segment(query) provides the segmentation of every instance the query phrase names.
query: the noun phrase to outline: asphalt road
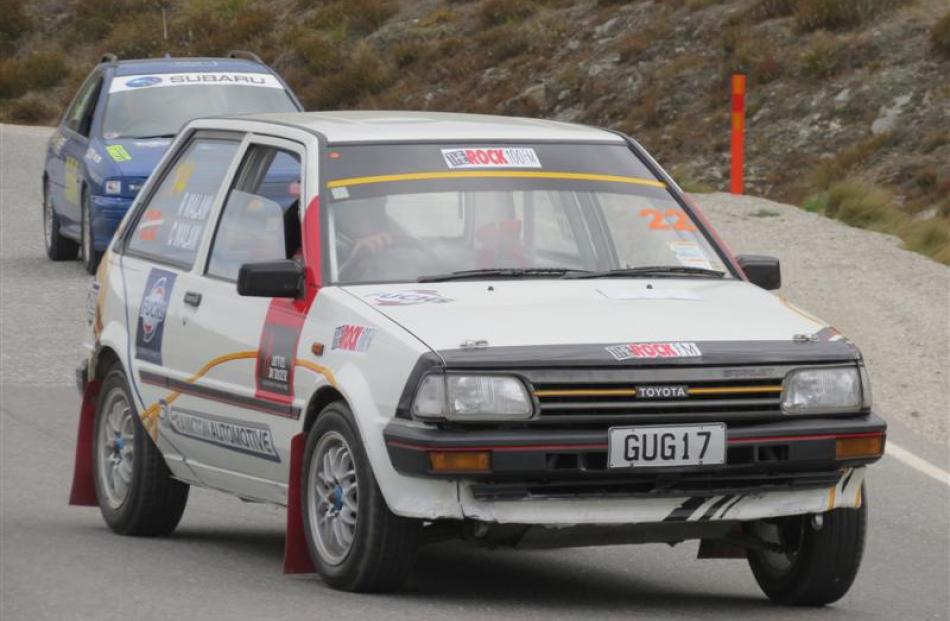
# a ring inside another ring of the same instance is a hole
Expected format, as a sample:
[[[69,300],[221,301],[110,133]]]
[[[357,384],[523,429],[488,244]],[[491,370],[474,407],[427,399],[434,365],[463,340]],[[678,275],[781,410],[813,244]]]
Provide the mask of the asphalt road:
[[[67,507],[79,401],[71,381],[83,327],[86,278],[77,263],[49,263],[42,252],[39,181],[46,130],[0,127],[0,619],[118,619],[323,618],[346,619],[400,618],[423,619],[501,618],[770,619],[950,619],[950,486],[888,455],[871,471],[869,485],[871,517],[867,552],[857,583],[838,604],[821,610],[789,610],[770,605],[761,594],[743,560],[695,560],[696,543],[532,552],[476,550],[452,543],[424,548],[415,572],[404,592],[381,597],[332,592],[315,576],[282,576],[283,509],[246,503],[216,492],[194,489],[181,525],[172,538],[128,539],[108,532],[96,509]],[[898,420],[892,420],[890,440],[931,464],[946,469],[948,446],[929,441]]]

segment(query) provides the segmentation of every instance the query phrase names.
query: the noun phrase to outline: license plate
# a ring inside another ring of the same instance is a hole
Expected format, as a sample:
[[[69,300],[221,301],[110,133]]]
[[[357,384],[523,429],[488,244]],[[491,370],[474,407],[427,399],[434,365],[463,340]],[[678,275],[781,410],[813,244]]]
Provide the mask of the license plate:
[[[721,423],[716,424],[660,426],[617,427],[609,429],[609,468],[672,467],[722,464],[725,460],[725,425]]]

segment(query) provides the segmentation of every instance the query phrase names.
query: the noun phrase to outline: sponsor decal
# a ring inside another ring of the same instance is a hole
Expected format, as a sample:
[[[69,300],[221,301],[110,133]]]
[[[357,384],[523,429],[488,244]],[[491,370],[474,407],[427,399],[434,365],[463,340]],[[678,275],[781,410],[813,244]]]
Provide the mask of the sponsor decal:
[[[201,239],[204,227],[214,200],[214,195],[190,192],[184,192],[172,222],[166,242],[168,247],[190,251],[196,250]]]
[[[85,154],[85,158],[97,164],[101,163],[102,159],[101,155],[93,148],[89,147]]]
[[[54,155],[58,157],[61,153],[63,148],[68,140],[67,136],[61,133],[57,133],[54,137],[51,146],[52,151]]]
[[[162,344],[164,324],[168,307],[176,278],[176,274],[158,268],[154,268],[149,272],[139,309],[136,333],[136,358],[160,365],[162,364]]]
[[[647,217],[651,218],[650,222],[648,226],[650,230],[666,230],[687,231],[689,232],[697,230],[683,210],[672,208],[667,209],[663,213],[659,209],[651,208],[645,208],[640,211],[640,217]]]
[[[164,217],[162,212],[156,209],[149,208],[145,211],[142,218],[138,224],[136,232],[139,239],[143,241],[155,241],[158,230],[164,223]]]
[[[109,145],[105,149],[115,162],[122,162],[131,160],[132,158],[123,145]]]
[[[377,331],[375,328],[358,325],[347,324],[336,327],[335,330],[331,349],[338,350],[351,351],[364,353],[368,351]]]
[[[658,343],[639,343],[621,344],[605,347],[606,351],[617,360],[664,358],[681,358],[700,357],[702,353],[696,344],[691,342],[662,342]]]
[[[64,197],[67,202],[78,205],[80,200],[80,166],[79,161],[72,157],[66,157],[64,165]]]
[[[536,153],[533,148],[460,148],[458,149],[441,149],[442,154],[448,168],[454,169],[495,167],[518,168],[542,168],[541,164]]]
[[[708,269],[712,269],[711,263],[703,251],[697,243],[688,241],[674,241],[667,244],[676,257],[679,263],[684,266]]]
[[[163,413],[167,411],[167,416],[162,416],[172,431],[179,435],[216,445],[234,451],[276,462],[281,462],[274,445],[272,433],[268,426],[240,421],[198,413],[178,408],[163,407]]]
[[[167,74],[146,76],[131,76],[114,78],[110,86],[110,93],[122,92],[147,88],[160,88],[181,86],[222,85],[233,85],[282,89],[283,87],[274,75],[262,73],[221,72],[192,72],[186,73]]]
[[[275,323],[265,325],[258,354],[257,365],[258,390],[285,397],[293,396],[293,365],[296,359],[296,350],[299,332],[292,327]]]
[[[137,88],[153,86],[161,83],[163,78],[156,76],[142,76],[130,79],[125,82],[125,85],[130,88]]]
[[[378,306],[402,306],[433,303],[441,304],[453,301],[452,299],[443,297],[437,290],[415,289],[413,290],[404,290],[388,292],[378,292],[364,296]]]
[[[688,387],[684,385],[646,385],[642,386],[637,386],[635,396],[638,399],[681,399],[688,398]]]

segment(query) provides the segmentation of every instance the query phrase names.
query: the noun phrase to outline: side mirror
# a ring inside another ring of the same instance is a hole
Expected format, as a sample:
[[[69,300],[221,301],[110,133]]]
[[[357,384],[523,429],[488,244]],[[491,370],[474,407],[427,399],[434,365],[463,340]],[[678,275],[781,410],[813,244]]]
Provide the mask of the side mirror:
[[[751,283],[766,290],[775,290],[781,288],[781,279],[780,262],[778,258],[760,255],[740,255],[736,257],[739,264],[745,273]]]
[[[294,260],[281,260],[265,262],[242,264],[238,275],[237,286],[238,293],[243,296],[290,298],[296,298],[302,295],[304,288],[304,267]]]

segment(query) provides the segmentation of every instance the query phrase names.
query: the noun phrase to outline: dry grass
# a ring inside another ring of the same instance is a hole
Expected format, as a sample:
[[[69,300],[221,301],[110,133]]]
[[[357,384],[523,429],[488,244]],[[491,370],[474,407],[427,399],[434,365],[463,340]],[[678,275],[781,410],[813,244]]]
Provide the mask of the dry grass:
[[[360,103],[364,98],[379,93],[393,82],[395,76],[392,67],[382,60],[374,48],[366,44],[360,44],[349,56],[344,65],[336,72],[312,82],[309,87],[298,93],[307,109],[334,109],[350,107]]]
[[[0,98],[16,98],[30,90],[39,90],[51,88],[61,83],[68,73],[68,69],[65,56],[59,52],[45,52],[27,56],[21,59],[14,59],[0,60]]]
[[[843,180],[854,171],[868,162],[883,148],[889,144],[892,138],[888,133],[876,136],[871,136],[854,144],[850,147],[837,153],[834,157],[821,161],[817,166],[812,175],[812,184],[822,190],[827,189],[835,182]]]
[[[483,0],[477,9],[477,15],[480,25],[484,28],[488,28],[522,21],[535,12],[537,5],[531,0]]]
[[[802,31],[811,31],[821,29],[830,30],[851,28],[859,25],[882,13],[897,7],[901,4],[903,0],[796,0],[794,13],[796,22]]]

